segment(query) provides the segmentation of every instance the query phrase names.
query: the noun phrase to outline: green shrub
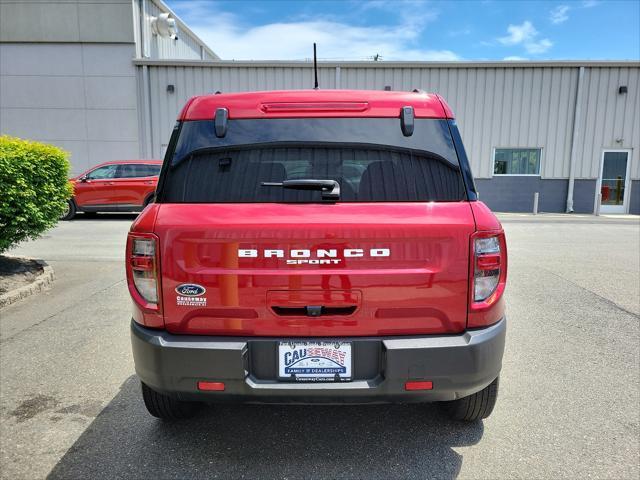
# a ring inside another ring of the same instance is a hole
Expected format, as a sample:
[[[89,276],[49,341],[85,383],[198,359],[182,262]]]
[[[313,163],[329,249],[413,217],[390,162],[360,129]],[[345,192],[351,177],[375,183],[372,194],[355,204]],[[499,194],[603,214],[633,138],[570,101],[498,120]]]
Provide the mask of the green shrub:
[[[72,188],[68,181],[69,164],[66,152],[54,146],[0,135],[0,253],[21,241],[35,238],[56,224],[65,207],[67,200],[72,194]]]

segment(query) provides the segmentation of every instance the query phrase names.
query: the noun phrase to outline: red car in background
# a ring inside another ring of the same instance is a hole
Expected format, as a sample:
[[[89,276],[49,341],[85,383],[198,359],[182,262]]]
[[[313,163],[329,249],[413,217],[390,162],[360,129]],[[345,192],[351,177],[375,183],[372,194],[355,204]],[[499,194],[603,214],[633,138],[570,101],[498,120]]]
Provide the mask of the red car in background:
[[[68,202],[68,207],[60,217],[64,220],[71,220],[77,212],[93,213],[98,212],[139,212],[149,203],[153,200],[162,162],[157,160],[128,160],[126,161],[115,161],[102,163],[71,179],[74,189],[74,195]]]

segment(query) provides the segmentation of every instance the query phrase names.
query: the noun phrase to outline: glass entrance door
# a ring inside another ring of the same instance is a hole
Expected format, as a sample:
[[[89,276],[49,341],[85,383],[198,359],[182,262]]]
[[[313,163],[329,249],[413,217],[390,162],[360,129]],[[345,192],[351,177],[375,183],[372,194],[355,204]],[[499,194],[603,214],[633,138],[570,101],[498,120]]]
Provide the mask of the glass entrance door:
[[[626,195],[628,179],[629,154],[629,150],[616,150],[614,151],[604,151],[600,180],[600,192],[602,196],[601,213],[626,213]]]

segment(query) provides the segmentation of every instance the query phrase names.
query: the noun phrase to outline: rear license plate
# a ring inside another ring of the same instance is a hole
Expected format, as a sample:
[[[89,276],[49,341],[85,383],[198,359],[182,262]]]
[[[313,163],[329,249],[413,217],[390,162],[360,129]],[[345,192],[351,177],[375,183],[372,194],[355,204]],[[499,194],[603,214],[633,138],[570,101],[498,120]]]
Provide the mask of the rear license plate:
[[[352,376],[352,345],[348,342],[323,342],[294,341],[292,342],[280,342],[278,348],[278,360],[279,378],[285,380],[318,382],[327,381],[350,381]]]

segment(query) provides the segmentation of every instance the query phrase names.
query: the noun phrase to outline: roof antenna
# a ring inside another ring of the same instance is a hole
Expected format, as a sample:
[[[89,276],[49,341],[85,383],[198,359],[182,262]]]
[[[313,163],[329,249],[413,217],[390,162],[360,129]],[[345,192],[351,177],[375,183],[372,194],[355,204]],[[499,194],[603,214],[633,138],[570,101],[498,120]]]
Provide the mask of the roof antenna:
[[[314,74],[315,80],[314,85],[314,89],[318,89],[319,87],[318,81],[317,60],[316,48],[316,44],[314,41],[313,46],[313,52],[314,70]]]

